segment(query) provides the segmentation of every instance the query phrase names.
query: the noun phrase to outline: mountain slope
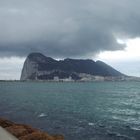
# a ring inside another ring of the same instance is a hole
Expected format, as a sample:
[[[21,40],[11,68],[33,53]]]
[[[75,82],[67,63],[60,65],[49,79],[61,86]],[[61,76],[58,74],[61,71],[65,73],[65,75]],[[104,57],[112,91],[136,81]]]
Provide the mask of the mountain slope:
[[[82,74],[101,76],[114,76],[119,77],[117,76],[122,76],[124,75],[113,68],[101,61],[95,61],[88,59],[84,60],[80,59],[72,59],[66,58],[68,59],[60,60],[58,61],[50,57],[47,57],[40,53],[32,53],[28,55],[24,63],[24,64],[21,75],[21,80],[52,80],[56,77],[60,78],[58,79],[63,79],[71,77],[71,78],[75,80],[79,80],[82,78],[79,76],[82,72]]]

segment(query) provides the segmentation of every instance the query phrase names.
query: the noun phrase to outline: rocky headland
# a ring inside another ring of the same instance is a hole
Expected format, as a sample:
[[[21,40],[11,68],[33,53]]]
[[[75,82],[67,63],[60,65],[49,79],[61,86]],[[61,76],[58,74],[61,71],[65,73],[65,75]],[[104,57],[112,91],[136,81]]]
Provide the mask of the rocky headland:
[[[44,56],[43,54],[39,53],[32,53],[27,56],[26,60],[25,60],[20,79],[23,81],[32,80],[42,80],[61,81],[98,81],[122,79],[125,75],[118,71],[113,68],[105,63],[101,61],[95,61],[88,59],[73,59],[67,58],[63,60],[56,60],[50,57]]]
[[[64,139],[63,135],[51,135],[46,132],[42,132],[41,130],[33,128],[32,127],[28,125],[15,123],[11,121],[1,118],[0,119],[0,126],[2,127],[12,134],[17,138],[20,140],[64,140]]]

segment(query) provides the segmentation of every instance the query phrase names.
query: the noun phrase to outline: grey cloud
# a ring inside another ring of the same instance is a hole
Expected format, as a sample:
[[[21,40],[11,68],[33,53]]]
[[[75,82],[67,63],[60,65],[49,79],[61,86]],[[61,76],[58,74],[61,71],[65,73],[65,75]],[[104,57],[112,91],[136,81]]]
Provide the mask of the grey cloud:
[[[14,0],[6,0],[4,1],[0,0],[0,57],[7,56],[26,56],[28,53],[38,51],[50,56],[57,57],[89,57],[101,51],[110,50],[121,50],[126,46],[118,44],[116,38],[118,37],[129,38],[140,37],[140,30],[139,26],[140,20],[140,14],[139,10],[140,6],[140,1],[136,0],[123,0],[119,1],[109,0],[102,1],[104,0],[79,0],[75,1],[71,0],[30,0],[20,0],[22,1]]]

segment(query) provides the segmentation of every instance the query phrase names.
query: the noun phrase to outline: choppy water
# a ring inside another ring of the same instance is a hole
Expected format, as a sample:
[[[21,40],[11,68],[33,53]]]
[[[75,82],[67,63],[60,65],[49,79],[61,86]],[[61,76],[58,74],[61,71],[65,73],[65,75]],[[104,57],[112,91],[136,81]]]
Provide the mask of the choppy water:
[[[5,117],[11,120],[16,121],[20,123],[26,123],[46,131],[50,133],[57,133],[64,134],[66,140],[140,140],[140,82],[98,82],[76,83],[68,83],[30,82],[0,82],[0,116]]]

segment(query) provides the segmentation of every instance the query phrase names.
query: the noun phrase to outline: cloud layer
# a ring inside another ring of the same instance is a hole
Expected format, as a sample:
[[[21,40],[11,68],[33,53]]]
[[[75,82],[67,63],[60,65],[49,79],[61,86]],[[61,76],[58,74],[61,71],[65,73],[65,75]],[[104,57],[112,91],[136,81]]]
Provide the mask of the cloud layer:
[[[120,50],[125,47],[117,42],[116,38],[132,38],[140,36],[140,29],[139,25],[140,21],[140,0],[123,0],[119,1],[109,0],[76,0],[78,1],[70,0],[16,0],[0,0],[0,57],[9,56],[25,56],[31,52],[41,52],[47,55],[55,57],[89,57],[101,51],[108,50]]]

